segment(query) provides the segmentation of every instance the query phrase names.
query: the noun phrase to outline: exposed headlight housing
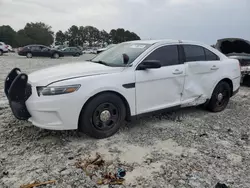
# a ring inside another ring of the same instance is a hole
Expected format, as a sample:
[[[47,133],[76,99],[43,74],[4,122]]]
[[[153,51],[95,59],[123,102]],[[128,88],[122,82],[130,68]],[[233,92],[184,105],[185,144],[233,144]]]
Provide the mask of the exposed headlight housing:
[[[42,96],[58,95],[70,93],[72,93],[76,91],[80,88],[81,85],[69,85],[65,86],[59,86],[43,87],[37,87],[37,91],[39,96],[44,95]]]

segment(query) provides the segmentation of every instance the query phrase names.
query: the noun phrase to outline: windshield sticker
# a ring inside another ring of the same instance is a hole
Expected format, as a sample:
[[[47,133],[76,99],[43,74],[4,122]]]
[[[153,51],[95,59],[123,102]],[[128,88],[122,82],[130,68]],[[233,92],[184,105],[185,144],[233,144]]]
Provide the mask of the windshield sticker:
[[[142,49],[146,47],[146,45],[131,45],[130,48],[138,48]]]

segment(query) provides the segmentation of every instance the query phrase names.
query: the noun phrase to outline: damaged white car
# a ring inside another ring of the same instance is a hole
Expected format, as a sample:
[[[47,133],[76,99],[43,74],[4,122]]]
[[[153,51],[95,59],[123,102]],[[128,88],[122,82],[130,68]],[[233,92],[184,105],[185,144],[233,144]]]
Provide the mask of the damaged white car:
[[[188,106],[193,106],[202,104],[206,104],[208,109],[214,112],[219,112],[225,109],[231,97],[238,92],[240,85],[240,68],[239,61],[235,59],[230,59],[215,49],[207,45],[194,42],[176,40],[142,41],[135,41],[122,43],[100,54],[89,61],[78,63],[72,63],[57,66],[37,71],[28,75],[22,72],[19,68],[14,68],[8,75],[5,82],[5,93],[8,98],[11,109],[16,118],[23,120],[28,120],[36,126],[47,129],[62,130],[78,129],[83,132],[95,138],[105,138],[110,136],[117,132],[124,120],[130,120],[131,118],[157,111],[173,109]]]

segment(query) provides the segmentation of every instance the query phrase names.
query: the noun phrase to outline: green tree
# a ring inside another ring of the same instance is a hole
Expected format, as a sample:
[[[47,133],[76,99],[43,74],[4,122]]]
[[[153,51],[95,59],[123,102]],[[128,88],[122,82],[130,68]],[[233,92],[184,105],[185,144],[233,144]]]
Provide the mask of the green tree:
[[[81,44],[79,44],[80,42],[80,36],[78,27],[76,25],[72,25],[68,30],[66,33],[69,43],[70,46],[77,46]]]
[[[57,45],[61,45],[66,41],[66,37],[65,33],[64,33],[60,30],[56,33],[55,44]]]
[[[88,26],[84,27],[82,35],[85,37],[86,42],[90,43],[89,44],[90,47],[91,45],[92,47],[93,43],[101,41],[100,40],[100,31],[96,28],[92,26]]]
[[[140,38],[136,33],[128,31],[127,29],[126,31],[122,28],[118,28],[117,30],[113,29],[110,32],[110,39],[112,42],[113,43],[119,43],[127,41],[138,40],[140,40]]]
[[[0,26],[0,41],[1,41],[14,47],[18,46],[17,45],[16,36],[16,32],[8,25],[2,25],[4,26]]]
[[[51,31],[51,26],[45,25],[47,24],[40,22],[36,22],[38,23],[27,23],[22,32],[22,29],[19,33],[22,37],[26,38],[24,40],[19,37],[21,36],[18,36],[18,41],[20,45],[27,45],[27,43],[31,42],[33,43],[46,45],[48,46],[52,44],[54,40],[53,34],[54,34],[52,30]]]
[[[25,31],[26,30],[22,29],[18,31],[16,37],[17,42],[17,46],[24,46],[35,43],[35,41],[26,35]]]
[[[103,46],[105,44],[103,43],[108,43],[109,45],[109,35],[105,30],[101,30],[103,31],[100,31],[100,44],[101,42]]]

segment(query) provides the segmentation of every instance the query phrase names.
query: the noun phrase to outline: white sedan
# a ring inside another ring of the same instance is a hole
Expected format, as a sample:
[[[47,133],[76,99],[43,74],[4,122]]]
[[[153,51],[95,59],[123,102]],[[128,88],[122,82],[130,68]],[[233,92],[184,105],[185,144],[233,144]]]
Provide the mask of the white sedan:
[[[17,68],[13,69],[6,78],[5,85],[5,93],[8,98],[11,109],[16,118],[23,120],[28,120],[36,126],[46,129],[59,130],[64,130],[77,129],[95,138],[106,138],[116,133],[124,121],[142,115],[158,111],[174,109],[182,107],[204,104],[210,111],[219,112],[225,109],[231,97],[238,92],[240,85],[240,68],[238,60],[230,59],[212,47],[200,43],[194,42],[175,40],[163,40],[155,41],[152,40],[148,41],[135,41],[122,43],[98,55],[90,61],[56,66],[34,72],[28,75],[22,72]]]

